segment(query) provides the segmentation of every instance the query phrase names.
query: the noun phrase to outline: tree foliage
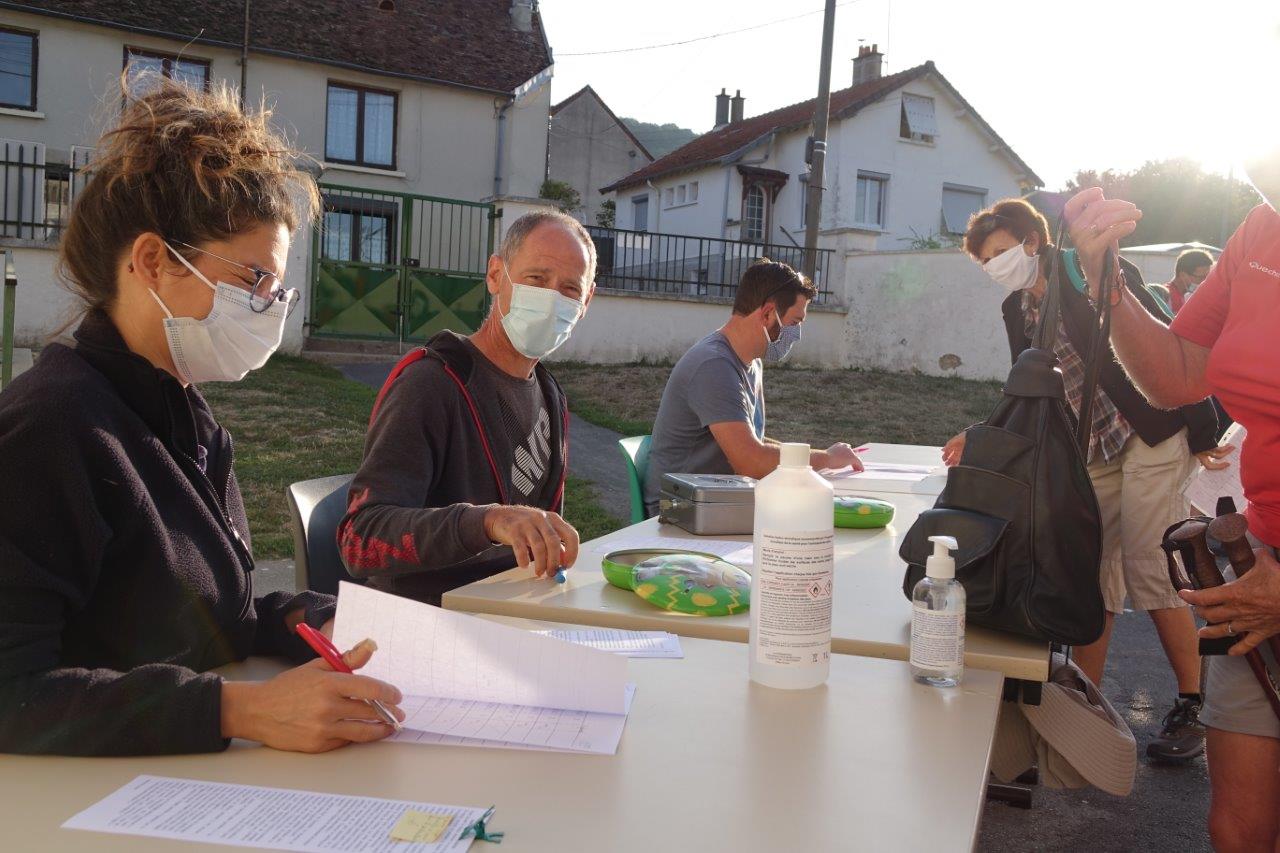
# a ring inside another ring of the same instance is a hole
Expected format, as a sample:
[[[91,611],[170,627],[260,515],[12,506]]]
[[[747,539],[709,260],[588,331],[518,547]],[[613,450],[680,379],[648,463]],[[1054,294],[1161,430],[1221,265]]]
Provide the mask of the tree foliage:
[[[581,207],[581,200],[579,192],[567,182],[553,179],[546,179],[539,190],[539,197],[555,202],[560,211],[567,213],[572,213]]]
[[[655,159],[660,158],[682,146],[698,136],[693,130],[680,127],[672,123],[659,124],[644,122],[637,119],[624,117],[621,120]]]
[[[601,203],[601,209],[596,215],[597,225],[602,227],[611,228],[615,227],[616,217],[616,202],[612,199],[608,199]]]
[[[1161,161],[1149,161],[1137,169],[1129,172],[1081,170],[1068,183],[1066,189],[1068,193],[1094,186],[1102,187],[1107,196],[1133,201],[1142,211],[1143,217],[1133,235],[1123,241],[1126,246],[1199,241],[1221,247],[1260,199],[1247,183],[1203,170],[1196,162],[1184,158]]]

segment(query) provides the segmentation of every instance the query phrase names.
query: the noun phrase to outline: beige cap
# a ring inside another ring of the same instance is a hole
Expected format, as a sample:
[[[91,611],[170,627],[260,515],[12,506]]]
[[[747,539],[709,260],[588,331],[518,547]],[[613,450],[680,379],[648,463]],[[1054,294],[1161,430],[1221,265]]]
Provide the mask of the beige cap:
[[[1129,795],[1133,787],[1137,763],[1136,741],[1126,722],[1080,669],[1061,655],[1053,655],[1051,680],[1043,685],[1041,704],[1006,703],[1002,706],[991,758],[991,769],[999,780],[1010,781],[1032,766],[1038,766],[1041,780],[1051,787],[1078,788],[1090,785],[1117,796]]]

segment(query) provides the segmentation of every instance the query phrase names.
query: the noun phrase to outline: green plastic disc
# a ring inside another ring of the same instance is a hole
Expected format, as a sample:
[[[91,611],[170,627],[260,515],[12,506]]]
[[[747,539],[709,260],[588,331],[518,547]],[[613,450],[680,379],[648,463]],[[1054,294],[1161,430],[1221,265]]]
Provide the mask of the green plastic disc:
[[[634,592],[650,604],[670,611],[702,616],[724,616],[747,611],[750,601],[750,574],[714,555],[705,553],[634,549],[609,553],[602,562],[602,570],[607,580],[614,586]]]
[[[836,497],[834,501],[834,520],[835,526],[843,528],[866,529],[881,528],[889,524],[894,518],[895,506],[887,501],[863,497]]]

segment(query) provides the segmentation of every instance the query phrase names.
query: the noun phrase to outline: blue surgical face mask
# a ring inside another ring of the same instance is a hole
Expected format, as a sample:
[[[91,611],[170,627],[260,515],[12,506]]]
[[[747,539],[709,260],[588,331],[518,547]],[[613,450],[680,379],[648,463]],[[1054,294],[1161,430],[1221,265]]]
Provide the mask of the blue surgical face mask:
[[[514,283],[504,263],[504,272],[512,286],[510,306],[500,322],[514,348],[526,358],[540,360],[553,352],[567,341],[574,327],[582,314],[584,306],[581,301],[565,296],[554,289]]]
[[[789,357],[795,344],[801,340],[801,322],[793,325],[781,325],[778,340],[769,342],[765,358],[765,362],[776,363],[785,362]]]

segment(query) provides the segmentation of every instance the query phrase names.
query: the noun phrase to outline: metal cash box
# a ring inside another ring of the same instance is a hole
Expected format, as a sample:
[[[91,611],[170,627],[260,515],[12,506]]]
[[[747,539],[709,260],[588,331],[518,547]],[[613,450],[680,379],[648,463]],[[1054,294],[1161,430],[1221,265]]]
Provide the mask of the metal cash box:
[[[757,481],[747,476],[731,475],[667,473],[663,475],[659,508],[659,522],[676,525],[695,535],[739,535],[752,533],[754,521],[754,487]]]

